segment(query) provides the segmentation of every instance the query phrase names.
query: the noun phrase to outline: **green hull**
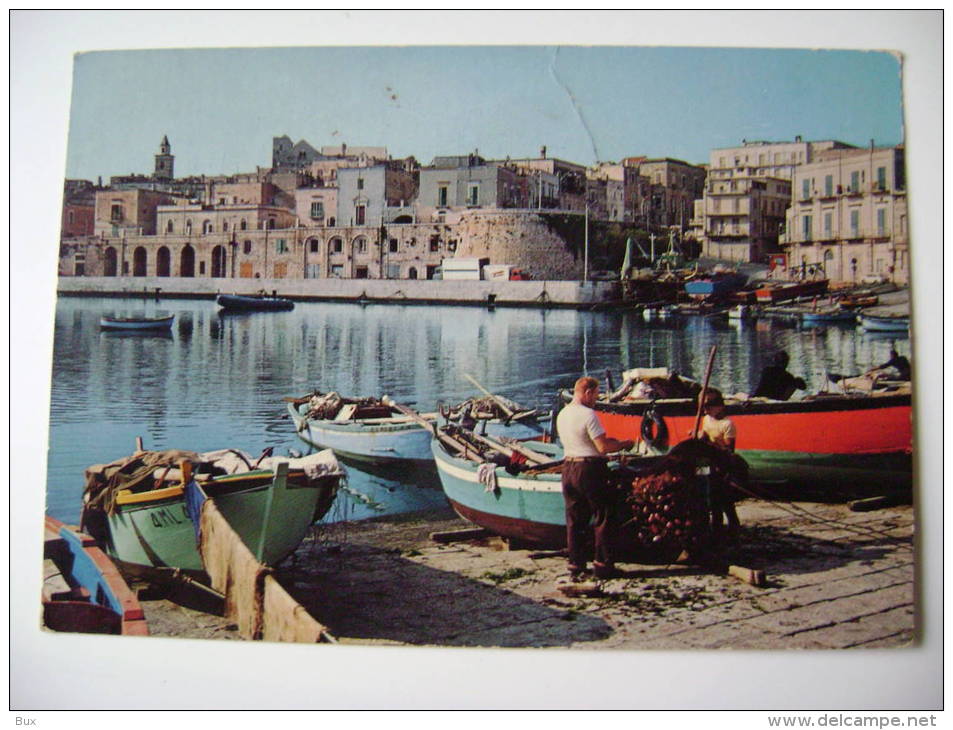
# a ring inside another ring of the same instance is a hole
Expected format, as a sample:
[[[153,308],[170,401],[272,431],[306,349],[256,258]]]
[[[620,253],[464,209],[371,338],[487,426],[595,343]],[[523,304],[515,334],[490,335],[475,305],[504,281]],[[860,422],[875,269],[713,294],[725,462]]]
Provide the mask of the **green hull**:
[[[749,465],[752,480],[756,482],[773,483],[854,489],[860,491],[887,488],[909,488],[912,484],[912,454],[902,452],[887,454],[852,455],[836,454],[809,454],[801,452],[788,452],[743,450],[739,452]]]
[[[233,484],[219,483],[207,489],[222,514],[260,561],[266,564],[276,564],[285,558],[298,546],[310,527],[329,508],[337,489],[339,477],[329,476],[304,486],[289,484],[280,467],[274,480],[255,486],[242,486],[242,480],[233,480]],[[204,570],[196,543],[196,531],[187,509],[185,495],[172,498],[127,505],[118,505],[114,514],[108,517],[109,532],[107,546],[109,554],[129,568],[150,570],[176,568],[193,573],[200,573]]]

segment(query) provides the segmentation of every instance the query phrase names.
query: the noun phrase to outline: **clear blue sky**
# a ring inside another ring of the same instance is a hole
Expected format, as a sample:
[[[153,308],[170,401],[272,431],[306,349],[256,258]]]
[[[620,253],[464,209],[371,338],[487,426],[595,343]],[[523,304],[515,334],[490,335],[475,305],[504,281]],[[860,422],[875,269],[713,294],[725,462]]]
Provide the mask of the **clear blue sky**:
[[[173,149],[176,175],[234,173],[270,166],[272,136],[284,135],[319,146],[334,144],[385,146],[394,157],[413,155],[424,165],[437,155],[461,154],[477,149],[487,158],[536,156],[544,144],[549,155],[585,164],[633,155],[680,158],[693,163],[708,162],[709,150],[751,140],[836,139],[857,145],[902,143],[901,62],[888,52],[686,48],[552,46],[376,47],[110,51],[78,54],[75,58],[66,176],[85,179],[151,171],[160,140],[167,134]]]

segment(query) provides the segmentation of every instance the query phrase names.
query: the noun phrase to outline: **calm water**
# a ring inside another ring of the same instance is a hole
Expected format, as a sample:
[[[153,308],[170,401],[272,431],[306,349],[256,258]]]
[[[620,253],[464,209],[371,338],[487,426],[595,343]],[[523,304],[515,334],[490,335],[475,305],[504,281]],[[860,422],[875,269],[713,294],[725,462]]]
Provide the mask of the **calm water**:
[[[387,395],[423,410],[481,395],[462,375],[468,372],[489,389],[527,406],[550,407],[559,388],[570,386],[581,373],[602,377],[609,368],[618,384],[621,369],[661,365],[701,379],[712,344],[718,347],[711,383],[727,392],[748,391],[775,350],[785,348],[791,356],[790,370],[816,388],[824,384],[824,372],[857,372],[887,360],[891,345],[909,357],[909,340],[840,326],[805,328],[769,321],[732,325],[724,319],[686,318],[669,323],[645,323],[639,314],[415,306],[306,303],[289,312],[220,315],[213,301],[61,298],[56,310],[47,499],[49,513],[63,520],[78,520],[85,467],[129,455],[139,435],[149,449],[180,448],[201,451],[230,447],[256,454],[272,445],[277,455],[308,448],[297,438],[281,397],[302,395],[315,388],[351,396]],[[358,519],[445,503],[434,471],[403,473],[393,468],[372,469],[348,463],[349,486],[327,519]],[[105,333],[98,328],[101,313],[154,315],[163,312],[176,313],[171,336]]]

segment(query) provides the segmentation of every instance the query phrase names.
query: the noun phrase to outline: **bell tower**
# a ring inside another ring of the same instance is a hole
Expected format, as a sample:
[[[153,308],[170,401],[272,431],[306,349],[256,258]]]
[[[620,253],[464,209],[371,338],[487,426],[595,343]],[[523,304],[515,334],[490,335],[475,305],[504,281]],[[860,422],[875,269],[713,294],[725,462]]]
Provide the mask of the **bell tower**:
[[[171,146],[168,141],[167,136],[164,136],[160,145],[160,152],[155,155],[155,169],[153,177],[157,179],[166,180],[172,180],[174,177],[173,171],[174,167],[174,155],[171,154]]]

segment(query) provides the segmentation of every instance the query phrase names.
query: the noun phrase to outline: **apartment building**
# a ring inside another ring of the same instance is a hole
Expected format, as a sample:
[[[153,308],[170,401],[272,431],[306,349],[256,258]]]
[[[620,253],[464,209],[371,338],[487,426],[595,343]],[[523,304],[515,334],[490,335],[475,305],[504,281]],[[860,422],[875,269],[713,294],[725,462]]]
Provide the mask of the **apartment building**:
[[[340,168],[337,172],[336,216],[339,225],[352,226],[379,225],[392,222],[411,222],[414,217],[413,202],[417,195],[415,175],[408,171],[399,163],[381,164],[372,167]]]
[[[881,279],[907,284],[909,276],[909,243],[903,146],[877,148],[872,145],[865,149],[830,149],[816,155],[811,163],[798,166],[792,180],[794,200],[787,214],[786,233],[782,243],[790,267],[820,265],[832,281],[857,282],[867,279]]]
[[[706,168],[679,160],[670,158],[649,159],[645,158],[630,158],[629,167],[635,168],[642,182],[632,195],[633,204],[639,205],[631,218],[648,229],[659,227],[676,227],[683,232],[688,230],[692,217],[694,201],[703,197],[706,177]]]
[[[419,220],[442,219],[449,213],[481,208],[529,208],[525,178],[514,169],[502,163],[488,162],[477,153],[467,155],[435,157],[430,166],[421,168],[419,174],[419,192],[417,198],[417,210]]]
[[[704,255],[738,262],[761,261],[768,255],[780,251],[779,240],[787,208],[790,204],[792,179],[799,166],[811,163],[817,155],[829,150],[851,149],[850,145],[832,140],[806,142],[797,136],[794,142],[743,141],[741,146],[715,149],[710,154],[709,169],[704,191],[704,202],[689,225],[699,235]]]

